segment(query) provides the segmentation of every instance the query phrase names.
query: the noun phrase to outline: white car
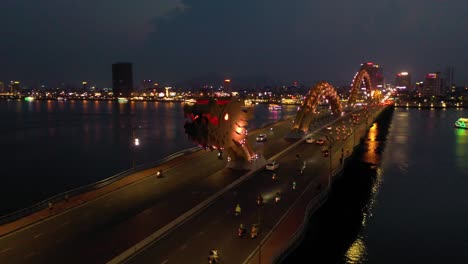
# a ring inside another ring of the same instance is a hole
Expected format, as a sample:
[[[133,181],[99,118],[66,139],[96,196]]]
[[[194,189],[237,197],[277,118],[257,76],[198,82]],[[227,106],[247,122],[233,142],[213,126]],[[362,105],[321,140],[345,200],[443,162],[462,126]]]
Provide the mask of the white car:
[[[259,142],[263,142],[267,140],[267,135],[265,134],[260,134],[256,137],[256,141]]]
[[[308,137],[307,139],[306,137],[306,143],[314,143],[315,141],[316,140],[312,137]]]
[[[267,169],[265,170],[275,170],[279,167],[279,163],[276,161],[271,161],[267,163],[265,168]]]

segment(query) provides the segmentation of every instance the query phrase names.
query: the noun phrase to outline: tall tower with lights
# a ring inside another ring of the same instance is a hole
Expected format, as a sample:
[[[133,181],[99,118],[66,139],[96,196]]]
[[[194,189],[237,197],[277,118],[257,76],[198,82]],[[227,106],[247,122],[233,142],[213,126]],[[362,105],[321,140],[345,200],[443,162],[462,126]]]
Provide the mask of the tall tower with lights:
[[[114,97],[130,97],[133,90],[133,78],[132,63],[116,63],[112,65],[112,75],[113,91]]]

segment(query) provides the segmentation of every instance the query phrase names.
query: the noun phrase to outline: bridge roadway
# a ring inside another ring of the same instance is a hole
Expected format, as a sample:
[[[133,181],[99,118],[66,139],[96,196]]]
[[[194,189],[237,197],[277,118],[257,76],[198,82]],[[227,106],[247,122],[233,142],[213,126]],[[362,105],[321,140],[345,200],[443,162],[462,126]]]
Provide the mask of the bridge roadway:
[[[50,211],[48,217],[24,227],[18,226],[17,229],[0,237],[0,263],[104,263],[124,251],[206,199],[215,192],[225,187],[245,173],[224,168],[226,161],[217,159],[216,152],[200,151],[193,154],[181,157],[163,165],[164,175],[163,179],[157,179],[154,174],[159,168],[142,171],[126,178],[135,177],[137,180],[112,191],[93,196],[85,195],[70,198],[70,202],[80,200],[77,205],[58,212]],[[249,140],[258,152],[269,158],[292,144],[283,138],[291,126],[291,121],[282,121],[272,125],[273,131],[269,127],[250,133]],[[210,211],[220,206],[216,213],[223,212],[227,215],[233,210],[233,203],[238,202],[236,197],[241,197],[249,187],[240,187],[235,197],[232,191],[232,198],[224,204],[215,203],[206,210]],[[293,165],[286,158],[281,158],[278,185],[285,184],[287,171],[282,171]],[[199,260],[206,259],[207,248],[217,245],[200,245],[197,251]],[[282,211],[276,208],[284,208],[290,198],[285,191],[284,199],[270,214],[281,214]],[[320,154],[307,155],[308,169],[315,162],[320,163]],[[256,143],[254,139],[258,133],[267,133],[269,138],[266,143]],[[247,220],[251,206],[244,200],[244,216]],[[169,239],[188,226],[183,225],[163,239]],[[317,146],[301,144],[296,151],[303,152],[308,148]],[[252,202],[257,192],[251,193],[247,191],[245,198]],[[269,216],[271,204],[267,203],[263,210],[265,215]],[[203,213],[186,223],[191,224],[207,213]],[[165,252],[178,255],[177,246],[174,250]],[[133,262],[146,254],[141,254],[131,260]],[[237,223],[231,228],[234,235]],[[193,261],[192,255],[184,255]],[[298,179],[299,190],[301,185],[301,179]],[[195,228],[196,232],[202,232],[200,228]],[[264,198],[270,199],[271,193]],[[210,227],[210,232],[217,230]],[[94,199],[85,200],[88,196]],[[265,231],[269,225],[265,223]],[[163,245],[159,242],[153,245]],[[260,172],[261,176],[267,172]],[[8,226],[15,226],[14,222]]]
[[[173,220],[180,215],[201,202],[242,175],[244,171],[234,171],[224,168],[227,160],[218,160],[216,152],[200,151],[193,154],[183,156],[162,165],[164,177],[157,180],[155,173],[160,167],[143,171],[127,177],[119,184],[74,197],[70,197],[69,201],[54,205],[52,210],[45,210],[11,223],[0,226],[0,263],[104,263]],[[291,120],[279,122],[260,130],[251,132],[248,139],[256,150],[268,158],[291,144],[282,138],[291,126]],[[255,137],[260,133],[267,133],[270,141],[266,144],[255,143]]]
[[[335,174],[342,169],[344,158],[348,157],[367,130],[367,123],[371,124],[372,117],[362,119],[360,125],[355,125],[356,134],[337,132],[336,127],[347,126],[349,133],[350,117],[338,119],[332,126],[332,133],[323,127],[315,132],[318,137],[334,138],[331,151],[332,156],[326,157],[322,155],[323,146],[302,142],[277,158],[280,164],[276,180],[272,180],[272,172],[261,169],[239,185],[226,192],[207,208],[167,235],[157,240],[125,261],[127,263],[206,263],[210,249],[217,249],[220,254],[220,263],[259,263],[271,263],[277,255],[285,250],[285,245],[289,245],[291,237],[304,219],[304,212],[294,219],[288,221],[296,223],[290,231],[286,226],[287,233],[276,236],[270,236],[273,231],[277,231],[276,227],[294,204],[307,194],[307,199],[303,201],[306,207],[313,197],[319,197],[326,198],[326,191],[331,173]],[[237,227],[242,223],[249,229],[253,223],[260,224],[261,230],[259,237],[252,239],[247,236],[241,238],[237,237]],[[265,206],[259,207],[255,202],[259,192],[265,198]],[[237,217],[234,213],[234,208],[238,202],[242,208],[242,215]],[[278,204],[274,202],[274,196],[277,191],[281,193],[281,200]],[[297,172],[302,166],[304,161],[307,165],[302,175]],[[297,182],[296,190],[291,189],[293,180]],[[262,254],[260,243],[266,246]],[[270,238],[274,239],[272,243],[264,243]],[[299,153],[301,158],[297,159],[295,153]],[[266,142],[265,145],[276,143]],[[325,198],[319,201],[324,202]]]

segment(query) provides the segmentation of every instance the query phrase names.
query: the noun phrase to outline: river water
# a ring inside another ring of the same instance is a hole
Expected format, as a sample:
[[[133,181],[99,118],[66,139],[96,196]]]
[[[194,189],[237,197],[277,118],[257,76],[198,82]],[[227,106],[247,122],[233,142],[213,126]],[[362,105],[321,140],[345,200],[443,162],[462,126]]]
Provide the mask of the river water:
[[[468,117],[468,109],[453,109],[441,110],[396,108],[391,119],[378,122],[369,131],[365,140],[345,169],[343,176],[334,184],[332,193],[327,203],[317,211],[308,223],[308,231],[302,243],[283,263],[346,263],[350,264],[371,263],[468,263],[468,130],[455,129],[452,123],[460,117]]]

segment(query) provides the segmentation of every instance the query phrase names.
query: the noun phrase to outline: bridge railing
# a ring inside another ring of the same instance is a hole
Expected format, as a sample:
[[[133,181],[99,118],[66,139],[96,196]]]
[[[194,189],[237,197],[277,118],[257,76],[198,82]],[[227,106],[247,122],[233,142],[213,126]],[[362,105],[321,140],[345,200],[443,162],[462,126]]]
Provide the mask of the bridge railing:
[[[27,216],[44,209],[48,208],[49,203],[54,204],[61,201],[65,201],[70,198],[74,196],[95,190],[111,184],[117,181],[137,172],[145,170],[162,164],[178,157],[194,153],[202,149],[201,147],[197,146],[195,147],[179,151],[157,161],[140,165],[134,168],[126,170],[117,174],[102,180],[58,194],[30,206],[13,212],[0,217],[0,225],[15,221],[23,217]]]

